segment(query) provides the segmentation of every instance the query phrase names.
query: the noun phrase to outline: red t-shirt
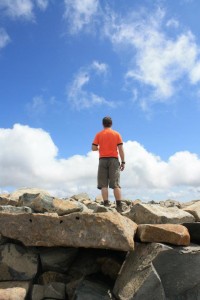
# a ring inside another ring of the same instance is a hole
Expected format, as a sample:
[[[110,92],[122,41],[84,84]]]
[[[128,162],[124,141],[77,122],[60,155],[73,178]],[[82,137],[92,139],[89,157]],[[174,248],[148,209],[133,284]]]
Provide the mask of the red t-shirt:
[[[106,128],[104,129],[98,133],[97,133],[93,142],[93,145],[99,146],[99,150],[100,158],[105,157],[114,157],[118,158],[118,155],[117,146],[124,143],[123,142],[121,136],[118,132],[110,128]]]

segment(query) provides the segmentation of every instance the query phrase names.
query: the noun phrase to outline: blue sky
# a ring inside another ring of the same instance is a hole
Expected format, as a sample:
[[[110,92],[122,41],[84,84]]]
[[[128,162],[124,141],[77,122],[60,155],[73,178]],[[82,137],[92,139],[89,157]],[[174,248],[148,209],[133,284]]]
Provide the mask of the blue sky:
[[[95,134],[101,130],[101,119],[108,114],[113,118],[113,127],[122,134],[126,156],[126,168],[121,177],[122,190],[124,198],[133,199],[139,198],[145,201],[153,199],[160,200],[171,198],[183,201],[200,198],[199,118],[200,110],[200,52],[199,17],[200,3],[196,0],[164,0],[156,1],[120,0],[114,1],[94,0],[0,0],[0,168],[0,193],[10,191],[24,186],[45,188],[55,195],[64,196],[80,192],[88,192],[93,198],[100,193],[96,188],[96,174],[99,154],[91,152],[91,144]]]

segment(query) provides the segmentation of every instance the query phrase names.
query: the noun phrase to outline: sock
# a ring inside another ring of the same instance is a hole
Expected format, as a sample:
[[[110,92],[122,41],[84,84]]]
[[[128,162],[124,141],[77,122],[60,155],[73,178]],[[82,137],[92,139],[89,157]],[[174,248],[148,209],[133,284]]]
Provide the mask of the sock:
[[[119,206],[122,204],[121,200],[116,200],[116,205]]]

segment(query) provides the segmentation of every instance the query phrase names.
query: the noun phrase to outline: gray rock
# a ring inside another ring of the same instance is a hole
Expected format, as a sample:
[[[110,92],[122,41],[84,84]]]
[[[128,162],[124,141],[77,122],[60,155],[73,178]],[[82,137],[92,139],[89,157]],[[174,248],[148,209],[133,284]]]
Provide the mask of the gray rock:
[[[17,207],[9,205],[3,205],[1,206],[0,207],[0,215],[1,213],[1,212],[5,212],[18,214],[23,213],[31,213],[34,211],[29,207],[24,206],[20,207]]]
[[[111,293],[109,285],[106,284],[106,283],[99,281],[95,281],[88,279],[84,279],[84,280],[80,282],[76,288],[73,298],[75,300],[90,300],[88,299],[94,300],[98,300],[102,299],[105,300],[109,300],[114,299]]]
[[[19,206],[25,206],[29,207],[35,211],[36,212],[41,213],[48,212],[52,212],[53,210],[53,201],[54,197],[52,197],[43,193],[34,194],[32,193],[24,193],[19,199]]]
[[[193,223],[183,223],[183,225],[188,229],[190,236],[192,244],[193,243],[195,243],[200,244],[200,222],[197,222]]]
[[[84,199],[85,200],[90,200],[90,198],[88,194],[86,193],[81,193],[74,195],[70,198],[76,199],[74,200],[78,201],[82,200],[81,201]]]
[[[39,285],[35,284],[33,287],[32,292],[32,300],[38,300],[49,299],[64,300],[66,299],[65,288],[65,284],[63,283],[55,282],[47,285]]]
[[[40,256],[42,268],[43,272],[47,271],[51,271],[63,273],[68,271],[69,268],[76,256],[78,252],[78,249],[74,248],[62,248],[52,247],[54,248],[50,248],[40,249]]]
[[[121,269],[113,290],[114,295],[121,300],[129,300],[133,299],[142,300],[165,300],[165,295],[160,278],[152,264],[152,261],[158,256],[160,252],[165,251],[169,248],[165,245],[154,243],[150,243],[148,244],[136,244],[135,251],[129,252]]]
[[[186,222],[193,222],[195,221],[194,217],[190,214],[189,213],[177,208],[178,207],[163,207],[157,204],[146,204],[138,203],[134,205],[131,208],[130,212],[125,213],[122,215],[125,215],[138,224],[163,224],[167,223],[174,224],[180,224]]]
[[[168,250],[162,252],[157,256],[153,262],[155,268],[161,279],[166,296],[168,300],[175,299],[180,299],[177,297],[185,297],[185,296],[189,290],[195,290],[198,285],[199,287],[200,281],[199,271],[200,269],[200,246],[194,245],[186,247],[168,247]],[[184,299],[191,300],[191,298],[179,298]]]
[[[65,274],[52,271],[48,271],[43,273],[39,276],[38,281],[37,283],[41,285],[46,285],[53,282],[58,282],[67,283],[69,280],[69,276]]]
[[[38,256],[31,250],[21,246],[9,243],[8,244],[2,245],[0,247],[0,281],[19,280],[19,281],[23,280],[28,280],[32,279],[36,275],[38,267]]]

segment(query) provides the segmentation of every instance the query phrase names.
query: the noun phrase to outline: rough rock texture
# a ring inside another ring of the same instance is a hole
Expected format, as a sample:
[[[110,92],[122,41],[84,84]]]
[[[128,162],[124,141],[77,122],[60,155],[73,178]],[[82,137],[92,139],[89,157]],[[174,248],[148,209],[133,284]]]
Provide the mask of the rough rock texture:
[[[196,245],[192,245],[187,247],[169,247],[168,250],[161,253],[154,260],[153,264],[159,275],[163,285],[167,299],[173,300],[178,299],[191,300],[193,299],[198,300],[199,298],[193,297],[193,292],[196,293],[198,286],[199,288],[200,282],[200,246]],[[181,298],[181,295],[185,297]],[[187,296],[185,295],[187,291]]]
[[[193,243],[195,243],[200,244],[200,222],[196,223],[185,223],[183,224],[188,230],[190,235],[191,241]]]
[[[131,211],[126,214],[123,215],[125,215],[138,224],[163,224],[167,223],[172,224],[180,224],[186,222],[193,222],[195,221],[194,217],[190,214],[189,213],[177,208],[178,207],[163,207],[159,205],[155,204],[149,204],[137,203],[131,207]]]
[[[28,293],[28,291],[30,287],[30,282],[22,281],[9,281],[5,282],[0,282],[0,299],[3,300],[25,300]]]
[[[158,242],[167,243],[175,245],[179,245],[188,246],[190,243],[190,236],[188,231],[187,228],[181,225],[177,224],[141,224],[140,226],[139,224],[137,231],[137,235],[142,242]]]
[[[151,244],[137,244],[135,251],[131,251],[127,256],[123,265],[121,269],[113,290],[114,294],[118,299],[123,300],[137,299],[136,300],[142,299],[149,300],[165,300],[165,295],[161,281],[157,273],[152,264],[152,262],[159,253],[168,249],[167,246],[160,244],[149,243]]]
[[[66,299],[65,286],[65,284],[63,283],[54,282],[47,285],[34,285],[32,291],[32,300],[36,300],[51,299],[62,300]]]
[[[38,258],[37,254],[32,251],[21,246],[9,243],[10,244],[1,245],[0,248],[0,281],[19,280],[19,281],[32,279],[36,275],[38,267]]]
[[[195,219],[196,222],[199,222],[200,220],[200,201],[198,201],[182,209],[185,211],[193,215]]]
[[[57,300],[89,300],[110,299],[121,300],[200,300],[200,245],[192,244],[186,247],[175,246],[171,244],[189,244],[189,233],[192,242],[200,244],[200,222],[196,222],[193,215],[182,210],[183,205],[173,200],[168,200],[157,203],[153,201],[144,205],[141,200],[123,200],[123,205],[127,209],[120,214],[116,212],[116,204],[112,201],[108,207],[104,207],[101,197],[92,201],[88,195],[84,193],[61,199],[53,197],[44,191],[36,189],[22,189],[13,193],[0,195],[0,300],[30,300],[34,299]],[[139,224],[138,233],[135,238],[136,225],[132,220],[136,219]],[[193,201],[184,205],[186,209],[200,201]],[[164,242],[168,244],[151,243],[153,241]],[[138,242],[134,248],[134,238]],[[138,235],[142,241],[138,241]]]
[[[88,299],[95,300],[101,300],[99,299],[109,300],[114,299],[111,293],[109,285],[104,282],[98,281],[93,281],[89,279],[84,279],[86,280],[81,281],[78,285],[73,296],[73,299],[80,300],[90,300]]]
[[[50,247],[57,246],[95,248],[106,248],[127,251],[134,249],[134,243],[133,238],[137,228],[137,225],[129,219],[120,215],[121,214],[109,212],[110,213],[98,213],[94,214],[90,213],[75,213],[60,217],[55,215],[33,214],[13,214],[1,213],[0,218],[0,230],[1,234],[7,237],[20,240],[25,246],[45,246]],[[8,224],[8,226],[4,226],[4,224]]]

